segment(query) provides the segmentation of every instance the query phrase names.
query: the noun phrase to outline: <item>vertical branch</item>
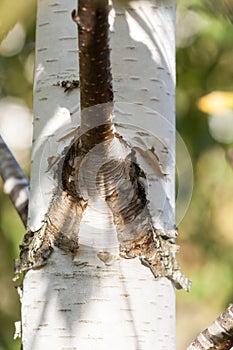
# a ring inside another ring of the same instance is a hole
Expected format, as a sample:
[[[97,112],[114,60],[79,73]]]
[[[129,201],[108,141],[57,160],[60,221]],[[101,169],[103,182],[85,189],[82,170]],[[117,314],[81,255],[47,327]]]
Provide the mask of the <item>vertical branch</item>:
[[[108,0],[80,0],[78,8],[78,16],[75,10],[72,13],[73,20],[78,24],[79,43],[80,93],[81,107],[81,125],[82,131],[86,133],[82,138],[83,143],[89,145],[92,140],[97,143],[112,137],[112,128],[111,117],[113,106],[113,94],[110,57],[109,38],[109,30],[108,15],[109,11]]]
[[[110,58],[109,40],[108,7],[108,0],[81,0],[79,3],[77,24],[78,22],[79,40],[80,70],[81,108],[83,109],[102,103],[107,103],[113,101],[112,80]]]
[[[0,174],[3,180],[4,184],[4,192],[9,195],[9,196],[21,219],[24,225],[26,226],[27,220],[28,205],[29,189],[29,184],[27,179],[25,175],[11,152],[5,143],[2,137],[0,135]]]

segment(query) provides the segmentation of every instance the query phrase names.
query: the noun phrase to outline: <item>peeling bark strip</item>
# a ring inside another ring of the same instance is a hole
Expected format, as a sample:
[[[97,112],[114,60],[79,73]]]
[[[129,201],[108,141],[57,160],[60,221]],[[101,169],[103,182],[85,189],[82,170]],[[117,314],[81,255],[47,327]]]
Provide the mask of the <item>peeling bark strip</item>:
[[[25,236],[21,249],[20,260],[16,267],[16,273],[45,264],[52,251],[54,245],[73,254],[78,253],[78,233],[81,220],[89,201],[100,196],[106,201],[112,213],[113,220],[116,226],[119,244],[119,253],[122,258],[132,259],[138,257],[143,265],[151,270],[155,278],[166,277],[174,282],[176,288],[183,288],[189,292],[191,282],[181,274],[180,268],[175,258],[175,254],[178,248],[175,244],[176,231],[165,232],[154,227],[148,204],[145,188],[141,180],[146,176],[136,161],[135,152],[122,136],[114,132],[114,126],[112,122],[113,106],[113,97],[108,30],[108,0],[79,0],[78,16],[75,9],[72,13],[73,20],[77,23],[79,36],[80,78],[81,110],[81,124],[74,141],[64,152],[57,169],[58,185],[41,229],[35,232],[29,231]],[[96,172],[96,178],[91,177],[94,168]],[[85,161],[89,158],[94,161]]]
[[[32,268],[36,268],[46,264],[47,260],[53,251],[54,245],[61,249],[72,254],[76,254],[78,247],[78,235],[79,227],[86,205],[85,201],[75,198],[66,191],[58,190],[52,199],[51,204],[42,226],[38,231],[29,230],[25,235],[21,246],[20,247],[20,259],[16,260],[15,273],[17,279],[19,273],[26,271]]]
[[[111,195],[106,195],[106,200],[113,213],[113,218],[116,225],[120,247],[120,256],[126,258],[132,258],[139,257],[142,264],[151,269],[152,272],[156,279],[162,277],[166,277],[174,282],[176,288],[179,289],[183,288],[188,291],[190,290],[191,282],[181,273],[179,265],[175,258],[175,254],[178,248],[173,242],[177,235],[176,230],[169,232],[162,232],[154,228],[151,216],[148,207],[148,203],[144,187],[140,180],[144,175],[136,162],[133,149],[128,157],[123,161],[121,169],[117,164],[112,164],[112,168],[116,170],[114,176],[118,177],[117,171],[121,172],[120,180],[115,188],[111,190]],[[105,166],[101,170],[101,177],[104,179],[106,175]],[[109,181],[104,180],[107,190]]]
[[[25,175],[11,152],[0,135],[0,174],[3,180],[4,184],[4,192],[9,195],[9,196],[21,219],[26,228],[28,207],[29,189],[29,184],[27,179]]]
[[[230,350],[233,346],[233,303],[215,320],[215,322],[201,333],[198,336],[194,341],[186,350]]]
[[[112,212],[114,221],[116,225],[120,247],[120,255],[125,258],[133,258],[140,256],[142,263],[150,268],[156,278],[165,276],[174,281],[176,288],[184,288],[189,291],[191,282],[181,274],[179,266],[174,257],[177,248],[166,234],[161,235],[153,226],[152,220],[147,205],[147,200],[144,187],[140,182],[141,170],[136,163],[134,152],[120,135],[113,134],[113,130],[111,118],[113,95],[108,31],[109,27],[108,18],[108,0],[80,0],[79,4],[78,17],[74,9],[72,16],[78,26],[79,38],[80,78],[81,110],[81,128],[84,132],[81,138],[84,145],[89,148],[101,143],[101,137],[103,145],[101,152],[104,153],[103,148],[105,147],[108,154],[109,160],[102,166],[97,175],[96,184],[99,194],[105,192],[104,196]],[[114,136],[125,149],[126,158],[121,160],[111,159],[110,144]],[[100,127],[90,129],[96,122],[97,118]]]

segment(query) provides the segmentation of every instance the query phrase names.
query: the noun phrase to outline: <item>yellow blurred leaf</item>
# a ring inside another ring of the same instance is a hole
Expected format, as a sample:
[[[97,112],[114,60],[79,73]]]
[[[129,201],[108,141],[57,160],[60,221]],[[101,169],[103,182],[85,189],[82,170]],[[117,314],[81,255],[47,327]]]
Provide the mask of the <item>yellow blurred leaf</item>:
[[[1,16],[0,27],[0,42],[4,39],[7,34],[14,26],[17,22],[21,22],[28,23],[34,17],[36,2],[35,0],[0,0],[0,12]]]
[[[197,105],[200,110],[205,113],[210,114],[218,114],[225,110],[232,109],[233,109],[233,92],[215,91],[211,92],[211,93],[204,96],[199,99]]]

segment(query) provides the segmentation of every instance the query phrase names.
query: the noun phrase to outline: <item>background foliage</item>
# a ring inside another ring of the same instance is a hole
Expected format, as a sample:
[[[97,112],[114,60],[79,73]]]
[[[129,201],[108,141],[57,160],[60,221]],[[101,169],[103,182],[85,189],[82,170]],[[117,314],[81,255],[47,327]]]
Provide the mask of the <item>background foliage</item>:
[[[178,292],[177,313],[178,324],[177,349],[183,350],[194,336],[213,321],[216,316],[232,301],[233,287],[233,257],[232,253],[233,239],[233,175],[232,171],[233,157],[232,147],[233,141],[233,104],[232,87],[233,67],[232,63],[233,51],[232,45],[233,39],[232,21],[233,7],[230,1],[177,0],[177,130],[185,142],[192,160],[194,176],[194,188],[191,203],[187,212],[179,225],[181,252],[178,257],[184,271],[193,281],[192,291],[189,295],[184,292]],[[0,43],[0,131],[28,175],[29,171],[32,103],[32,85],[34,54],[35,24],[35,1],[17,0],[1,0],[0,5]],[[18,247],[21,241],[24,229],[8,198],[2,191],[2,185],[0,182],[0,315],[0,350],[10,350],[19,349],[19,340],[13,341],[14,321],[20,319],[18,297],[12,281],[14,260],[18,255]]]

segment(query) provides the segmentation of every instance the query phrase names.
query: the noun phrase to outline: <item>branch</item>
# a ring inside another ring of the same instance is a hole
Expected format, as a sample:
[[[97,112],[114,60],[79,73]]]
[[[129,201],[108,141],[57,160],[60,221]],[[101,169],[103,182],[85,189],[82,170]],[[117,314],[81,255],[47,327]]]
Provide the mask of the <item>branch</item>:
[[[108,17],[109,9],[108,0],[79,0],[78,13],[74,9],[71,16],[77,25],[79,41],[81,124],[77,131],[76,137],[64,152],[57,166],[58,177],[61,181],[58,185],[51,202],[42,227],[37,231],[28,231],[21,246],[20,259],[16,265],[16,275],[23,271],[41,266],[46,263],[55,246],[75,255],[79,249],[78,238],[79,226],[86,208],[100,197],[106,202],[112,213],[112,217],[116,228],[119,245],[119,254],[122,258],[131,259],[138,257],[143,265],[150,269],[156,279],[166,277],[173,281],[177,289],[183,288],[189,292],[191,283],[181,272],[175,257],[176,248],[175,239],[177,234],[175,230],[168,231],[155,229],[149,208],[149,204],[142,179],[146,175],[137,163],[136,152],[126,140],[119,134],[115,130],[112,118],[114,111],[112,79],[109,40],[109,28]]]
[[[17,162],[13,155],[0,135],[0,174],[3,180],[4,184],[4,192],[9,195],[10,198],[22,221],[26,228],[28,207],[29,189],[29,184],[27,179],[24,173]]]
[[[233,304],[230,304],[228,308],[216,319],[212,325],[199,334],[192,344],[186,350],[230,350],[233,346]]]
[[[113,138],[112,111],[113,113],[113,93],[110,54],[109,41],[109,26],[108,19],[109,9],[108,0],[80,0],[78,7],[78,16],[75,10],[71,14],[78,27],[79,48],[80,84],[81,115],[82,143],[88,148],[92,147],[96,144]]]

